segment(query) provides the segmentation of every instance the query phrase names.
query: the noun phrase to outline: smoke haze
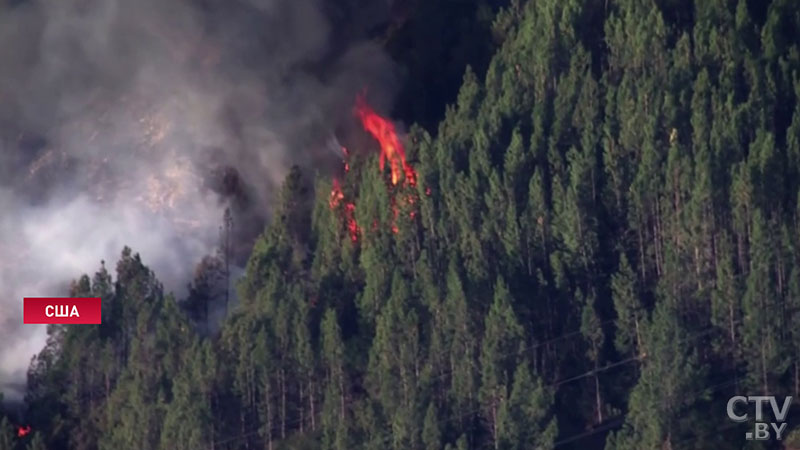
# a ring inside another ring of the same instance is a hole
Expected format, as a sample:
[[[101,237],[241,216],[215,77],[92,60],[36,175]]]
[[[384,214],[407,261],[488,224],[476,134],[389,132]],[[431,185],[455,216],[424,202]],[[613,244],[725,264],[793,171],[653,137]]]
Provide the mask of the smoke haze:
[[[124,244],[132,247],[155,272],[166,288],[182,295],[197,262],[216,247],[223,212],[235,196],[239,201],[234,218],[239,240],[247,244],[262,225],[272,194],[290,165],[322,167],[332,156],[325,144],[339,122],[350,115],[354,95],[367,85],[377,102],[388,102],[396,85],[394,65],[365,34],[388,16],[386,1],[362,2],[358,9],[347,7],[351,3],[316,0],[39,0],[0,6],[0,211],[0,388],[9,400],[20,400],[28,363],[46,342],[44,327],[22,325],[22,297],[65,295],[69,281],[97,269],[103,259],[111,271]],[[235,192],[220,186],[220,170],[235,178]]]

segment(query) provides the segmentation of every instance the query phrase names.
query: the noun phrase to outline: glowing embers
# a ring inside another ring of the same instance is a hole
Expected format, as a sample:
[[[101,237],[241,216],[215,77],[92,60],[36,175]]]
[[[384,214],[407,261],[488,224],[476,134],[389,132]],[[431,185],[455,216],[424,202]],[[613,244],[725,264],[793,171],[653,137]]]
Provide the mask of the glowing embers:
[[[21,426],[17,427],[17,436],[20,438],[27,436],[31,432],[31,428],[30,426],[26,426],[24,427]]]
[[[341,150],[344,156],[344,169],[345,173],[348,173],[350,169],[349,163],[347,160],[348,156],[349,158],[349,153],[346,147],[342,146],[341,145]]]
[[[392,217],[393,217],[391,228],[392,232],[396,234],[399,232],[398,221],[400,209],[407,211],[408,216],[412,221],[416,218],[417,214],[415,207],[417,201],[417,197],[415,193],[410,193],[405,195],[392,195],[391,200]]]
[[[329,201],[330,208],[335,209],[344,198],[344,195],[342,191],[339,183],[337,179],[333,179],[333,183]]]
[[[352,242],[357,242],[360,233],[360,229],[355,219],[355,204],[352,202],[345,202],[344,199],[345,198],[338,180],[334,179],[329,201],[329,205],[332,210],[338,209],[341,205],[343,212],[345,223],[349,233]]]
[[[362,96],[358,96],[356,100],[356,113],[364,128],[368,132],[378,141],[380,148],[379,167],[382,172],[385,167],[385,161],[389,161],[392,185],[396,185],[404,177],[406,182],[413,187],[416,183],[416,174],[413,168],[406,162],[405,151],[392,122],[380,116],[367,104]]]

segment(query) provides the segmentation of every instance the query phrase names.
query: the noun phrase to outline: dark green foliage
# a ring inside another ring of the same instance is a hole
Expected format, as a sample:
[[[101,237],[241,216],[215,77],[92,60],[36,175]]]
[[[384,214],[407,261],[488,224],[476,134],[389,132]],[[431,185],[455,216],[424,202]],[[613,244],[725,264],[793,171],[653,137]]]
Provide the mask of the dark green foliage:
[[[13,436],[15,431],[5,416],[0,421],[0,450],[13,450],[14,448]]]

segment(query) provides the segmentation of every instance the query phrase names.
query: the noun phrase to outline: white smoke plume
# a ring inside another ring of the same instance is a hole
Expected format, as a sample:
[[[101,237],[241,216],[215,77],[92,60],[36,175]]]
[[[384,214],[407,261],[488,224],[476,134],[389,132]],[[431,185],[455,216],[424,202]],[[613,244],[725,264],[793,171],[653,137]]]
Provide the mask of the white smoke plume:
[[[318,166],[331,157],[324,143],[350,109],[356,93],[364,87],[388,99],[396,83],[393,63],[364,34],[388,15],[386,1],[364,2],[302,0],[18,0],[0,8],[0,288],[0,388],[10,400],[20,400],[29,359],[42,348],[46,336],[43,327],[22,325],[22,297],[66,295],[69,280],[97,270],[102,259],[112,271],[124,244],[139,252],[166,287],[181,296],[196,263],[216,246],[224,208],[236,197],[239,201],[236,219],[245,241],[268,213],[271,195],[290,165]],[[219,167],[235,174],[234,192],[217,176]]]

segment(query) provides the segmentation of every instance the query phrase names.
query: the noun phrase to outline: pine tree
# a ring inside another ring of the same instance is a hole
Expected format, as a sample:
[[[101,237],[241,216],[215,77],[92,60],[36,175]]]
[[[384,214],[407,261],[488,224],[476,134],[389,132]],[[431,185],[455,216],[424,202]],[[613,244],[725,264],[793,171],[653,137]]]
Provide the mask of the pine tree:
[[[447,276],[447,288],[445,302],[445,328],[450,345],[447,355],[451,377],[450,386],[450,398],[455,411],[474,411],[477,402],[478,376],[477,360],[478,356],[478,340],[476,336],[477,331],[458,271],[455,260],[451,258]]]
[[[173,399],[167,407],[160,439],[162,448],[190,449],[206,446],[213,438],[213,416],[211,406],[211,393],[214,387],[212,383],[214,376],[214,355],[208,343],[202,344],[195,342],[187,352],[185,365],[178,373],[173,383],[172,389]]]
[[[14,450],[14,442],[12,441],[12,437],[14,434],[13,428],[6,417],[2,417],[0,420],[0,450]]]
[[[411,304],[406,283],[399,271],[395,270],[392,283],[392,294],[377,321],[374,341],[370,353],[367,374],[372,393],[377,398],[392,428],[395,445],[399,448],[407,445],[414,446],[418,439],[417,408],[417,398],[418,378],[422,365],[417,313]]]
[[[507,399],[503,400],[499,417],[499,448],[512,450],[535,449],[552,449],[556,438],[558,434],[557,421],[550,411],[554,400],[552,395],[539,379],[534,378],[530,373],[527,363],[523,361],[517,367],[514,376],[513,386]]]
[[[525,242],[526,264],[529,276],[533,274],[536,266],[541,266],[548,258],[548,243],[549,211],[546,200],[544,180],[542,171],[537,167],[529,183],[527,207],[525,213],[525,220],[521,222],[525,228]]]
[[[434,402],[430,402],[427,409],[425,416],[422,434],[422,442],[423,440],[425,450],[440,450],[442,446],[441,439],[442,441],[440,426],[438,422],[437,414]]]
[[[735,351],[739,348],[741,337],[741,327],[742,313],[740,284],[734,267],[732,249],[726,234],[719,239],[716,275],[715,285],[711,297],[711,323],[722,331],[721,335],[723,338],[718,341],[717,351],[734,360],[739,359]]]
[[[345,372],[345,351],[341,336],[341,332],[335,312],[329,308],[326,312],[321,325],[322,355],[327,375],[327,386],[321,420],[323,429],[323,447],[327,449],[345,450],[349,442],[347,425],[348,413],[346,406],[348,379]]]
[[[615,345],[620,353],[637,353],[643,350],[641,334],[642,323],[645,317],[645,310],[643,306],[636,287],[636,278],[626,256],[623,252],[620,256],[618,271],[612,277],[612,292],[614,304],[617,314]]]
[[[37,432],[33,434],[30,440],[26,446],[26,450],[47,450],[47,447],[41,434]]]
[[[748,364],[748,372],[752,384],[766,393],[771,392],[772,376],[783,372],[785,363],[782,353],[780,336],[782,331],[771,319],[779,315],[781,308],[780,301],[774,289],[775,283],[771,271],[774,245],[772,241],[769,223],[757,208],[753,216],[752,244],[750,268],[742,301],[744,318],[742,325],[742,344]]]
[[[604,332],[596,308],[596,299],[593,293],[589,295],[583,300],[579,290],[576,294],[578,298],[578,303],[583,303],[581,318],[581,332],[584,338],[587,342],[587,355],[593,365],[594,375],[595,406],[596,422],[598,424],[603,422],[603,411],[604,407],[598,370],[600,366],[602,355],[602,350],[605,338]]]
[[[508,287],[503,279],[499,278],[495,284],[494,293],[494,300],[485,319],[484,332],[480,357],[481,373],[481,384],[479,394],[484,417],[488,424],[495,448],[499,448],[499,411],[506,396],[507,389],[511,386],[514,367],[518,364],[519,353],[524,345],[522,328],[518,321],[512,306],[513,302]]]
[[[685,412],[695,403],[706,397],[705,390],[698,388],[703,385],[704,373],[698,362],[691,338],[685,331],[669,301],[662,299],[657,305],[642,335],[648,352],[641,357],[641,375],[630,396],[625,424],[607,443],[606,449],[672,448],[673,443],[680,441],[694,430]]]

